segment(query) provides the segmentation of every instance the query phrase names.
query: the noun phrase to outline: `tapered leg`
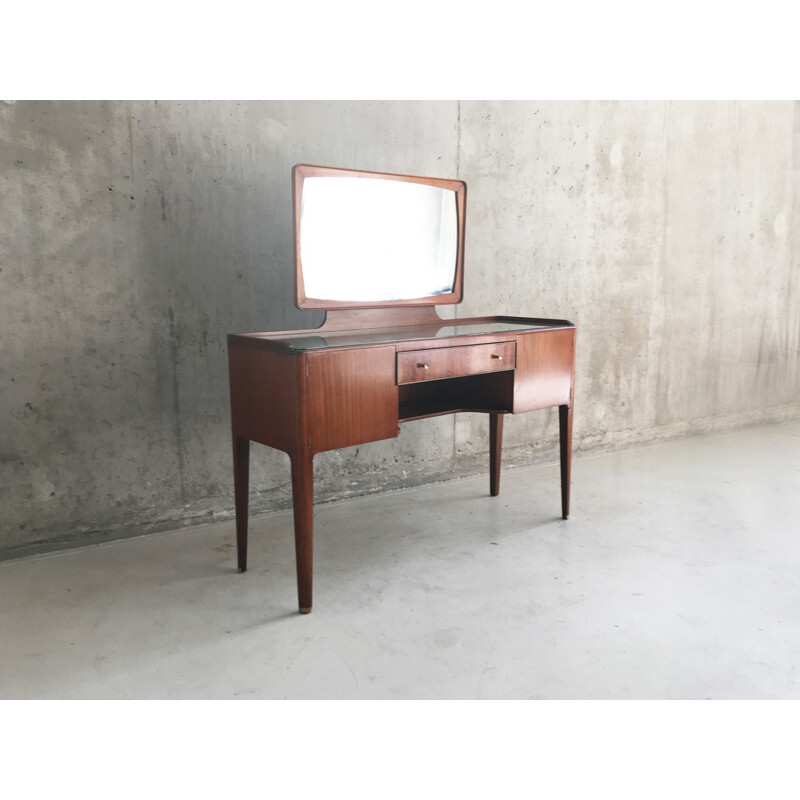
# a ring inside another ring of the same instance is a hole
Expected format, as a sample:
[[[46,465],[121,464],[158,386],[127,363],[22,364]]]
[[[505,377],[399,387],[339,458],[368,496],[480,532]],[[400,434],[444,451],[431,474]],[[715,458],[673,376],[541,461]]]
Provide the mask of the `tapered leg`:
[[[562,405],[559,408],[560,449],[561,483],[562,513],[562,518],[566,520],[569,516],[572,444],[572,431],[573,411],[572,406]]]
[[[250,439],[234,437],[233,447],[234,453],[234,483],[237,551],[238,569],[240,573],[246,571],[247,563],[248,521]]]
[[[302,453],[291,457],[291,462],[294,520],[299,610],[303,615],[312,611],[313,544],[313,456]]]
[[[503,427],[504,414],[492,412],[490,415],[490,492],[491,496],[496,496],[499,494]]]

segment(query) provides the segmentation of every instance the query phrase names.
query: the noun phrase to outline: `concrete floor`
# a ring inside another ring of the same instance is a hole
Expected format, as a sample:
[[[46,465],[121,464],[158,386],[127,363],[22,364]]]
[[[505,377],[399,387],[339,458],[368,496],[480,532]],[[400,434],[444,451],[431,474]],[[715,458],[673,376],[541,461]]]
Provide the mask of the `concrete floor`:
[[[559,520],[558,469],[552,465],[504,471],[499,498],[488,497],[488,476],[319,506],[316,515],[315,603],[312,615],[297,615],[291,516],[285,512],[252,521],[249,572],[236,573],[232,521],[0,564],[0,696],[4,698],[210,698],[381,699],[404,698],[701,699],[800,698],[800,420],[675,441],[575,460],[571,520]]]

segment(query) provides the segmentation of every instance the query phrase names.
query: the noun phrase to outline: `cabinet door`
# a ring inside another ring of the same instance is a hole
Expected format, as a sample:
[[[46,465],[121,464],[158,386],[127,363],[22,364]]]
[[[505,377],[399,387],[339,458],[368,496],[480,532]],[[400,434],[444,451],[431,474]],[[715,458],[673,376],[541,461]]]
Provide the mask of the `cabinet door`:
[[[555,406],[572,405],[572,395],[574,375],[575,343],[575,329],[551,330],[518,335],[514,392],[513,412],[518,413]]]
[[[398,394],[395,379],[395,350],[392,345],[342,350],[330,350],[308,353],[306,357],[306,384],[308,443],[312,453],[341,448],[398,436],[399,431],[398,416]]]

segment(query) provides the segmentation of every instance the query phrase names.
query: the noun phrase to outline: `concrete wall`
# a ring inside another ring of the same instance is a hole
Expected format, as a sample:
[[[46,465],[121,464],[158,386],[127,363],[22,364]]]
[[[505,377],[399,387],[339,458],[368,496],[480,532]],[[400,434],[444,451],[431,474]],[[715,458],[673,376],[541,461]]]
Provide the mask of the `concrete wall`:
[[[0,106],[0,556],[161,529],[232,515],[225,336],[228,332],[312,326],[323,318],[293,308],[289,169],[297,161],[463,178],[469,185],[465,301],[455,314],[511,313],[570,318],[579,328],[575,434],[578,450],[619,447],[672,435],[800,415],[800,231],[800,112],[796,103],[408,102],[20,102]],[[488,434],[484,416],[461,415],[406,424],[398,440],[319,455],[316,464],[318,499],[392,488],[485,469]],[[507,464],[555,457],[556,415],[548,411],[506,421]],[[252,468],[254,510],[288,506],[288,457],[256,446]]]

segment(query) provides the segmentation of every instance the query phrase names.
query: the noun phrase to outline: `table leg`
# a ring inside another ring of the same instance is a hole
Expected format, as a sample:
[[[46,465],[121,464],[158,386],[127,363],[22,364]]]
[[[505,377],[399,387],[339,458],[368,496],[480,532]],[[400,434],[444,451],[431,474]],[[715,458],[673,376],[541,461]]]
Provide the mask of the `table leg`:
[[[491,411],[490,415],[490,496],[496,496],[499,494],[503,427],[504,414]]]
[[[234,483],[237,551],[238,570],[240,573],[246,571],[247,565],[248,523],[249,479],[249,465],[250,439],[234,436],[233,446],[234,456]]]
[[[559,409],[560,451],[561,481],[562,518],[566,520],[569,516],[571,471],[573,406],[561,405]]]
[[[302,453],[291,457],[291,464],[296,557],[299,611],[304,614],[310,613],[312,609],[313,542],[313,455]]]

